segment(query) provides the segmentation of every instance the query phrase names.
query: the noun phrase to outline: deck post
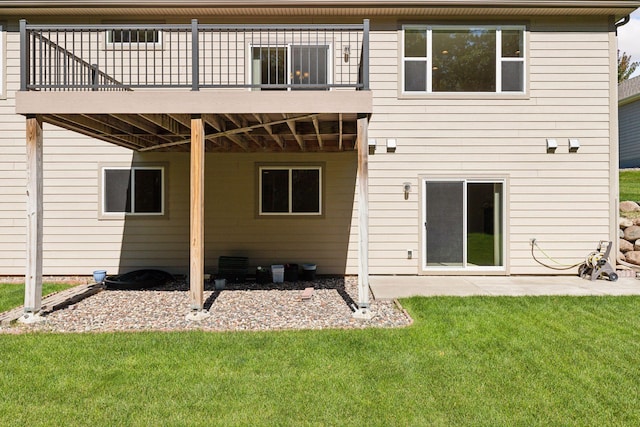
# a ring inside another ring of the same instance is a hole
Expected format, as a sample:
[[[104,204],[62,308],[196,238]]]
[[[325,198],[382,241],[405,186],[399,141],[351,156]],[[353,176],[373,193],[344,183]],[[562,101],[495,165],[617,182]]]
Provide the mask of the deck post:
[[[368,202],[369,198],[368,189],[368,117],[358,117],[357,123],[358,165],[357,173],[358,185],[358,220],[359,240],[358,287],[358,307],[353,316],[358,319],[370,319],[373,315],[370,310],[369,291],[369,261],[368,257],[369,245],[369,211]]]
[[[205,140],[203,119],[199,116],[193,116],[191,120],[190,177],[190,272],[189,276],[191,313],[186,317],[190,320],[196,320],[209,316],[204,310],[204,194]]]
[[[199,91],[199,71],[199,43],[198,20],[193,18],[191,22],[192,38],[192,53],[191,51],[192,59],[192,91]]]
[[[43,239],[43,146],[42,120],[38,116],[29,116],[26,120],[26,155],[27,177],[27,245],[26,264],[24,314],[22,321],[29,323],[37,320],[42,301]]]

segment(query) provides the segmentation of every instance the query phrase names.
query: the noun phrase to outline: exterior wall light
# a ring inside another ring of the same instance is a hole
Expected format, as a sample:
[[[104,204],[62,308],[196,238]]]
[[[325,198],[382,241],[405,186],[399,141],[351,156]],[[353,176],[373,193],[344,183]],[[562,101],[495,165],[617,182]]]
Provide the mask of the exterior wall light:
[[[577,152],[580,147],[580,143],[578,139],[570,139],[568,140],[569,144],[569,152]]]
[[[396,151],[397,143],[396,139],[394,138],[392,139],[387,139],[386,142],[387,152],[394,152]]]
[[[556,139],[546,139],[547,154],[548,153],[555,153],[556,150],[558,146],[557,141]]]
[[[369,154],[371,154],[371,155],[375,153],[377,143],[376,139],[370,138],[372,139],[368,139]]]
[[[404,199],[407,200],[409,199],[409,194],[411,191],[411,183],[409,182],[405,182],[403,183]]]

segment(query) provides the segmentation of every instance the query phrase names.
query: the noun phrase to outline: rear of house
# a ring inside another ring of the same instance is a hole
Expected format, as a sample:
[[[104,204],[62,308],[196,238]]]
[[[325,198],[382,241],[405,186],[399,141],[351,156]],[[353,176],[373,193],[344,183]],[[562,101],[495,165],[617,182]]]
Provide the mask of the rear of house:
[[[251,266],[313,262],[321,274],[364,274],[382,275],[549,274],[531,255],[532,238],[559,264],[575,264],[601,240],[617,240],[618,149],[615,23],[639,6],[639,1],[565,1],[548,7],[547,2],[493,1],[441,2],[387,1],[209,2],[177,7],[164,2],[141,0],[134,6],[97,1],[3,2],[0,159],[0,275],[25,274],[27,224],[25,118],[43,122],[42,272],[47,275],[89,274],[99,268],[114,274],[140,268],[159,268],[175,273],[188,273],[193,256],[193,159],[194,117],[203,127],[205,155],[202,184],[204,269],[214,272],[219,255],[248,256]],[[200,33],[199,64],[182,67],[194,60],[190,26]],[[21,52],[19,19],[25,19]],[[210,82],[193,70],[209,70]]]

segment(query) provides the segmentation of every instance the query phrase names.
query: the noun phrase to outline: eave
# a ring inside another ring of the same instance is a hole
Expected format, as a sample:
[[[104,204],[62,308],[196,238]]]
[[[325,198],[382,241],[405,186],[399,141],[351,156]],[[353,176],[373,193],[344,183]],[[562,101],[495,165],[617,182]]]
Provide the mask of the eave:
[[[236,1],[220,0],[192,0],[181,2],[174,0],[140,0],[134,3],[120,0],[99,0],[90,2],[73,0],[46,1],[42,0],[24,1],[5,0],[0,3],[0,14],[24,17],[33,16],[164,16],[271,16],[285,17],[290,16],[345,16],[408,16],[567,16],[572,15],[595,16],[612,16],[619,18],[627,15],[640,6],[640,0],[578,0],[574,1],[550,0],[526,1],[528,0],[458,1],[435,0],[429,1],[408,0],[394,1],[371,1],[355,0],[335,1],[301,0],[296,1],[286,0],[267,1],[261,0],[240,0]]]

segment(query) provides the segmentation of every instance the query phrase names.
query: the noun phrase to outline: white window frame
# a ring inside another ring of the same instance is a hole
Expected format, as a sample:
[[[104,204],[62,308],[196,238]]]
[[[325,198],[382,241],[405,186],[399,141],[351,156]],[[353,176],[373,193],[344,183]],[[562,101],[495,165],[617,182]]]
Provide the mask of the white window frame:
[[[525,25],[424,25],[408,24],[402,26],[401,39],[401,68],[402,94],[413,95],[435,94],[438,95],[471,95],[486,94],[519,95],[526,94],[527,90],[527,74],[526,70],[527,64],[527,29]],[[432,90],[433,44],[433,30],[448,29],[468,29],[471,28],[478,28],[482,29],[495,30],[496,34],[496,90],[491,92],[445,92],[439,91],[435,92]],[[407,91],[405,83],[405,66],[407,62],[416,62],[419,61],[425,61],[427,74],[426,79],[426,91]],[[522,62],[523,66],[523,91],[502,91],[502,62]],[[426,57],[405,57],[405,29],[418,30],[426,30],[427,44],[427,50]],[[521,30],[523,39],[522,42],[523,46],[522,57],[502,57],[502,30]]]
[[[159,50],[163,48],[163,31],[159,28],[151,28],[143,30],[138,26],[153,26],[155,25],[160,26],[164,24],[156,23],[136,23],[136,26],[131,22],[106,22],[105,25],[122,26],[124,30],[128,27],[137,27],[135,28],[131,28],[131,31],[156,31],[158,34],[158,41],[154,42],[147,42],[143,41],[133,42],[114,42],[112,39],[113,30],[106,30],[103,35],[104,37],[104,50]]]
[[[258,167],[258,216],[323,216],[323,166],[319,165],[262,165]],[[286,170],[289,172],[288,181],[288,212],[263,212],[262,187],[263,189],[262,174],[262,170]],[[293,185],[292,174],[294,170],[316,170],[319,172],[318,195],[319,199],[318,204],[319,208],[318,212],[293,212]]]
[[[505,178],[442,178],[430,176],[420,178],[422,198],[421,207],[422,212],[421,251],[421,265],[424,272],[464,271],[465,272],[505,272],[507,260],[506,258],[507,246],[507,217],[506,213],[507,205],[507,182]],[[426,198],[426,182],[450,182],[463,183],[463,203],[462,208],[464,221],[463,226],[464,239],[463,240],[463,259],[462,266],[427,266],[427,252],[426,248],[427,240],[427,231],[424,225],[427,221]],[[502,184],[501,217],[501,223],[502,233],[500,241],[502,253],[502,265],[498,266],[469,266],[467,258],[468,254],[467,239],[468,235],[467,216],[467,208],[468,200],[467,189],[469,183]]]
[[[166,180],[166,171],[165,166],[101,166],[101,215],[107,217],[140,216],[153,216],[157,217],[165,215],[166,207],[166,188],[165,184]],[[160,170],[161,174],[161,208],[160,212],[135,212],[135,170]],[[106,211],[106,170],[125,170],[130,171],[131,205],[131,212],[112,212]]]
[[[293,78],[291,71],[292,57],[292,48],[299,46],[316,46],[318,47],[327,46],[327,60],[326,71],[327,85],[331,85],[333,82],[333,47],[332,43],[329,42],[325,43],[313,44],[309,43],[305,44],[299,43],[280,43],[276,44],[260,43],[249,43],[247,57],[250,58],[248,70],[247,81],[253,83],[254,64],[253,63],[253,48],[286,48],[286,68],[285,72],[286,80],[285,84],[291,86]],[[286,90],[290,91],[295,89],[289,86]],[[259,90],[259,88],[251,88],[248,90]]]

